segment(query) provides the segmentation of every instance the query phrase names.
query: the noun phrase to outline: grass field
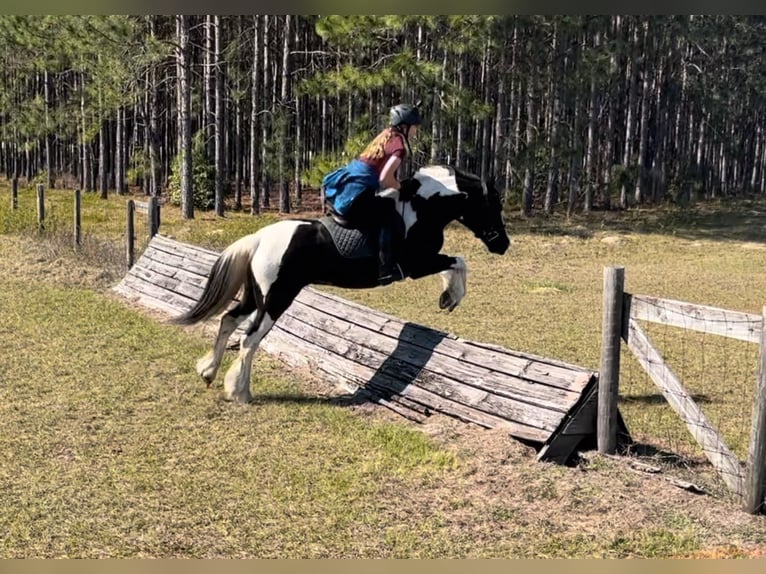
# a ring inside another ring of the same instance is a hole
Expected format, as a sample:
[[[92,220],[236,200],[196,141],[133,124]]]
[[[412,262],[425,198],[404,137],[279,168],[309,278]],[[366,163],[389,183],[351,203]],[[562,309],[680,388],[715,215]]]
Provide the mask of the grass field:
[[[220,400],[220,386],[207,390],[193,372],[194,361],[210,346],[210,334],[171,327],[115,298],[108,290],[124,272],[124,198],[84,194],[83,248],[76,254],[70,244],[71,191],[49,192],[46,231],[41,238],[34,229],[34,192],[21,191],[19,211],[10,212],[7,188],[0,187],[0,455],[0,557],[249,557],[564,557],[687,556],[740,557],[764,554],[765,520],[743,514],[727,496],[700,496],[669,485],[663,473],[648,476],[617,460],[590,455],[576,468],[536,464],[533,452],[500,433],[483,431],[439,417],[420,427],[370,405],[347,406],[318,381],[308,380],[259,355],[252,376],[256,405],[241,407]],[[503,258],[488,254],[472,236],[457,226],[449,230],[445,252],[466,256],[469,267],[468,296],[452,315],[438,311],[439,279],[429,278],[366,291],[332,291],[367,305],[462,336],[599,368],[601,282],[604,264],[626,265],[626,290],[759,313],[766,293],[765,203],[740,201],[732,204],[699,205],[682,213],[669,209],[599,214],[572,220],[507,218],[513,246]],[[747,447],[735,438],[749,428],[749,398],[754,384],[754,349],[723,346],[712,339],[678,344],[675,333],[656,329],[652,335],[695,393],[705,395],[704,410],[715,420],[731,424],[730,439],[738,453]],[[635,400],[620,404],[631,432],[681,448],[689,442],[665,413],[630,357],[624,356],[625,392]],[[182,221],[174,207],[163,210],[162,233],[214,249],[277,218],[230,213],[223,221],[202,213],[192,222]]]

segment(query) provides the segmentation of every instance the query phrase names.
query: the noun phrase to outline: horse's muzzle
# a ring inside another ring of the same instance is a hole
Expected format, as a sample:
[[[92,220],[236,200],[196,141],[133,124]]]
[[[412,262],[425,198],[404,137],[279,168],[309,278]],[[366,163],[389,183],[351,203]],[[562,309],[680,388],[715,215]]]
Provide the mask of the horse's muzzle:
[[[481,236],[481,238],[491,253],[503,255],[506,252],[510,244],[510,241],[506,234],[496,230],[487,230]]]

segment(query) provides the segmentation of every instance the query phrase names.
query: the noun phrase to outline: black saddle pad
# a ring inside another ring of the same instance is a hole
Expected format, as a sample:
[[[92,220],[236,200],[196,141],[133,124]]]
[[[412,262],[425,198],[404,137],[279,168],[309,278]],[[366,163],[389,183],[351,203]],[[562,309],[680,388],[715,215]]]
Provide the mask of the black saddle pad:
[[[320,223],[328,230],[340,255],[345,258],[356,259],[377,256],[377,236],[371,232],[340,225],[332,216],[327,216],[320,219]]]

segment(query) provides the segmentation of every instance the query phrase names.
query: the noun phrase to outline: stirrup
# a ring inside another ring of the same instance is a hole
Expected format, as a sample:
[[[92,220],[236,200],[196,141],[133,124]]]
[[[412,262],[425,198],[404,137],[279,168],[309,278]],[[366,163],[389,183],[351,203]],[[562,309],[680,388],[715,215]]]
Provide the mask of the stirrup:
[[[395,263],[393,267],[390,271],[386,270],[386,273],[379,276],[378,281],[380,285],[387,285],[393,282],[399,281],[404,279],[405,275],[400,265]]]

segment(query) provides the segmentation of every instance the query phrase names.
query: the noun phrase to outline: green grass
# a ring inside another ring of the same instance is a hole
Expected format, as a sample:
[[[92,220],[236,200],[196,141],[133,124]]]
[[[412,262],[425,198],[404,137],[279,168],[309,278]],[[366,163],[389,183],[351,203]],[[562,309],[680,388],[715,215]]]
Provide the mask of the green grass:
[[[368,424],[336,404],[311,400],[266,357],[257,364],[258,407],[241,409],[219,399],[191,371],[194,358],[204,352],[205,342],[173,328],[168,328],[89,291],[40,285],[29,291],[27,283],[0,281],[0,307],[3,311],[0,405],[2,474],[0,556],[205,556],[235,554],[312,556],[353,554],[354,536],[351,527],[374,539],[380,522],[379,492],[412,481],[440,477],[457,465],[455,456],[434,446],[423,434],[395,424]],[[377,552],[391,551],[374,543]]]
[[[83,194],[84,247],[76,254],[70,244],[71,191],[50,191],[46,233],[36,232],[33,192],[22,189],[19,211],[11,212],[0,186],[0,457],[0,557],[30,556],[487,557],[685,556],[732,544],[731,555],[743,555],[766,534],[762,519],[743,516],[729,500],[699,498],[601,459],[577,468],[540,465],[521,449],[484,460],[485,438],[470,447],[436,441],[410,425],[366,416],[315,395],[277,362],[259,354],[252,379],[256,405],[243,408],[220,400],[220,384],[207,390],[193,371],[194,361],[210,347],[210,337],[160,324],[102,292],[123,273],[125,198]],[[459,225],[449,228],[444,251],[465,256],[469,267],[467,298],[451,315],[437,309],[441,281],[435,277],[365,291],[329,290],[400,317],[467,337],[599,369],[602,267],[612,264],[625,265],[627,291],[760,313],[766,288],[764,234],[756,220],[766,207],[757,201],[700,207],[683,212],[661,209],[593,215],[572,220],[507,218],[513,244],[504,257],[491,255]],[[672,330],[655,326],[646,329],[712,420],[721,426],[733,450],[745,452],[756,348],[711,337],[683,339]],[[652,398],[657,392],[627,353],[623,353],[623,412],[632,434],[660,448],[697,458],[694,446],[674,415]],[[277,218],[229,212],[223,221],[205,212],[189,223],[169,206],[163,210],[162,233],[217,249]],[[711,473],[694,466],[692,478],[706,485]],[[493,448],[516,448],[512,440]]]

